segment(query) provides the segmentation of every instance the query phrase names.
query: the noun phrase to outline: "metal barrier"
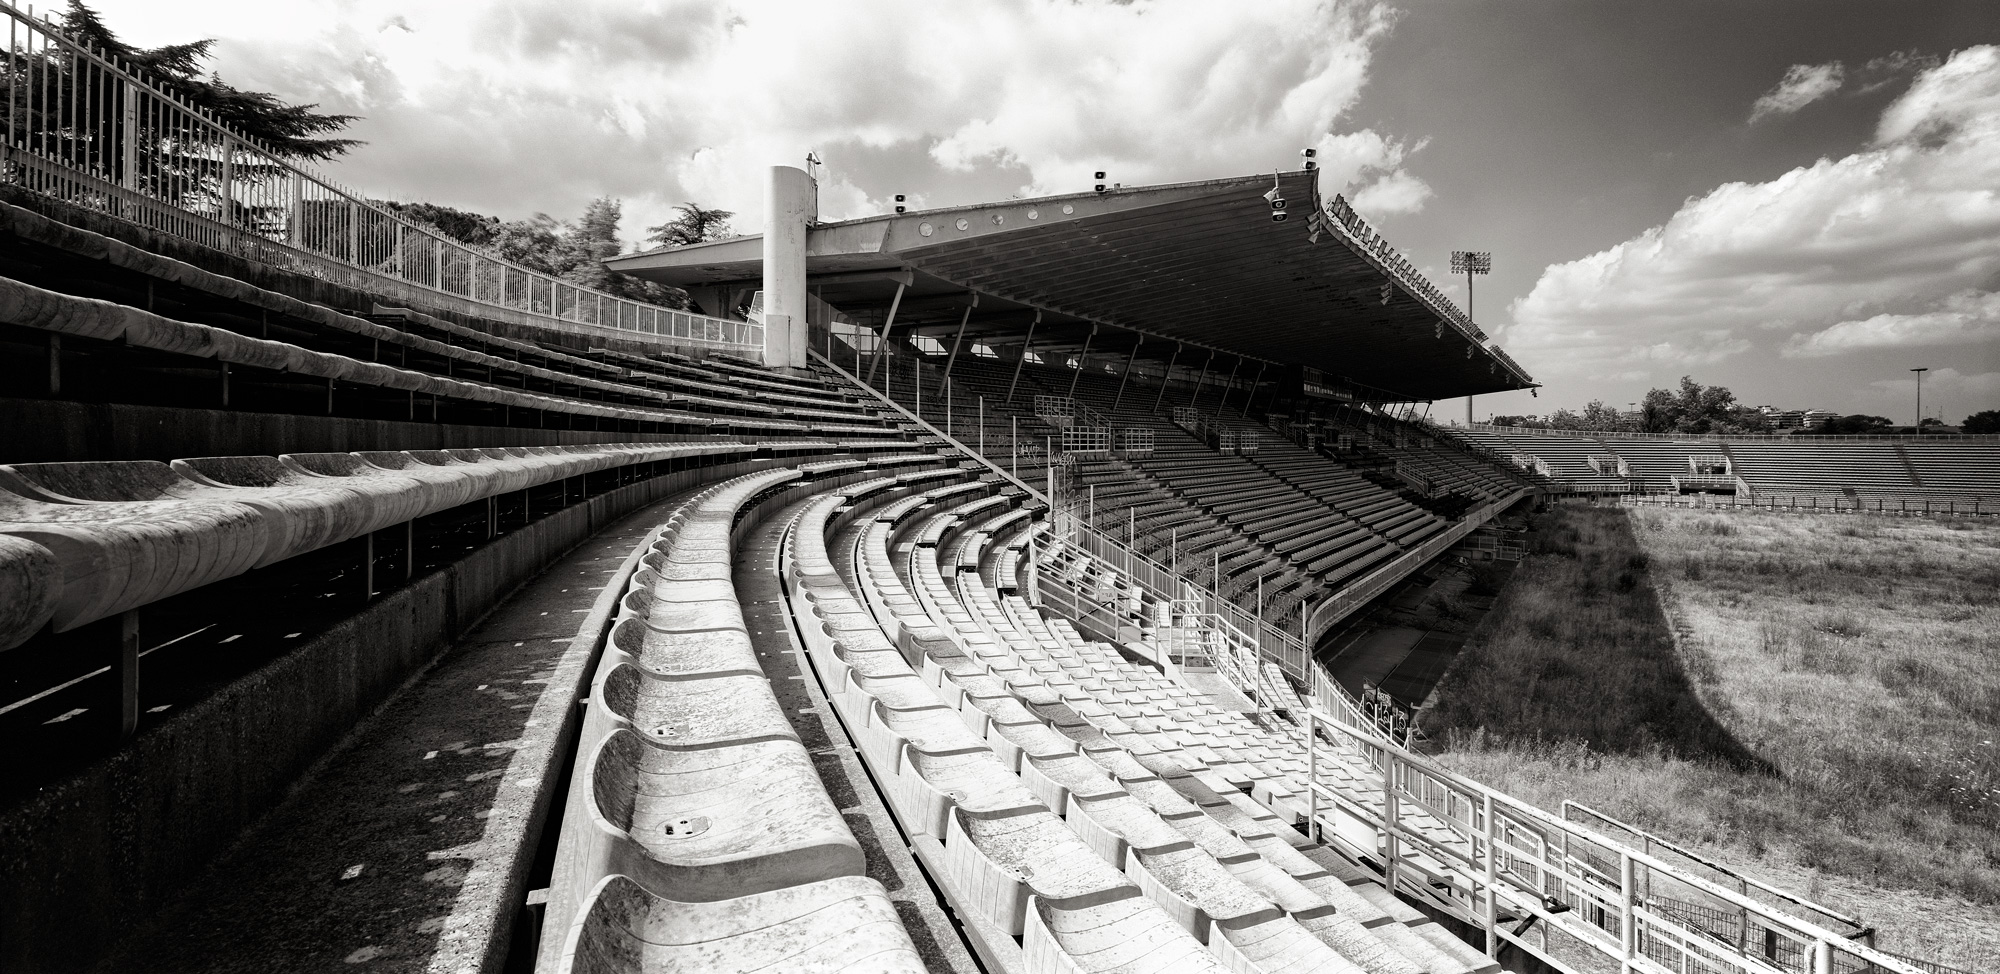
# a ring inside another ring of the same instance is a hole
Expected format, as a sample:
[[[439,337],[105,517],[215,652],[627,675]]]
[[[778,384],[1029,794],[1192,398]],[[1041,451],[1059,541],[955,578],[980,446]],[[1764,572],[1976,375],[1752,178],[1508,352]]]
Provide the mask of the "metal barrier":
[[[1115,431],[1114,453],[1123,458],[1133,458],[1149,456],[1156,450],[1155,433],[1151,428],[1122,428]]]
[[[1966,497],[1846,497],[1834,495],[1757,494],[1741,487],[1736,494],[1695,493],[1691,494],[1629,494],[1621,496],[1624,503],[1660,506],[1713,509],[1734,508],[1788,512],[1796,511],[1920,516],[1941,515],[2000,516],[2000,498],[1976,496]]]
[[[1471,512],[1444,532],[1431,538],[1360,580],[1332,594],[1312,609],[1306,635],[1309,641],[1315,641],[1337,623],[1417,568],[1440,555],[1482,525],[1510,507],[1528,493],[1525,489],[1518,489],[1488,505]]]
[[[1034,412],[1039,418],[1060,429],[1066,429],[1074,423],[1075,419],[1077,402],[1069,397],[1038,394],[1033,397]]]
[[[1308,714],[1309,826],[1314,838],[1331,840],[1376,863],[1388,888],[1452,914],[1486,932],[1490,957],[1505,942],[1564,972],[1601,969],[1607,962],[1626,972],[1725,974],[1846,974],[1850,972],[1925,973],[1915,965],[1685,870],[1671,863],[1465,778],[1378,736],[1346,714],[1317,706]],[[1317,771],[1327,763],[1374,771],[1380,801],[1331,786]],[[1709,913],[1724,918],[1731,927],[1718,936]]]
[[[473,315],[578,332],[758,355],[763,345],[763,325],[699,315],[607,294],[491,256],[381,207],[218,122],[210,113],[185,104],[137,71],[67,35],[61,27],[0,0],[10,28],[4,147],[0,145],[0,181],[257,262],[340,284]]]
[[[1112,438],[1110,429],[1099,427],[1070,427],[1061,431],[1061,445],[1064,453],[1074,456],[1088,458],[1103,458],[1111,456]]]

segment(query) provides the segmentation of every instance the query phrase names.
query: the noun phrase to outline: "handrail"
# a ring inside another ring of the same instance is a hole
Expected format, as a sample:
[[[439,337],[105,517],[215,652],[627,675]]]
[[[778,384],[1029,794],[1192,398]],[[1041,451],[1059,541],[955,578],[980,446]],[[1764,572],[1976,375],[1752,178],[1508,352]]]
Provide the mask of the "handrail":
[[[920,425],[930,433],[943,439],[961,454],[980,463],[1015,486],[1026,492],[1029,496],[1046,504],[1050,502],[1049,494],[1023,481],[955,438],[939,430],[880,391],[870,386],[822,354],[818,349],[808,348],[808,357],[832,370],[856,386],[866,390],[873,396],[899,413],[905,420]]]
[[[1382,857],[1386,882],[1400,893],[1405,869],[1417,868],[1408,884],[1420,894],[1450,900],[1473,924],[1485,927],[1490,946],[1505,940],[1538,955],[1542,952],[1499,922],[1501,904],[1570,934],[1565,940],[1609,958],[1627,970],[1671,970],[1646,955],[1649,948],[1709,969],[1718,961],[1747,972],[1769,969],[1771,962],[1740,947],[1702,934],[1636,889],[1635,876],[1662,877],[1757,918],[1767,931],[1797,945],[1808,963],[1804,974],[1836,974],[1835,956],[1872,965],[1890,974],[1926,974],[1912,962],[1878,950],[1717,883],[1440,766],[1436,762],[1316,708],[1307,712],[1308,765],[1317,768],[1323,751],[1351,754],[1381,772],[1382,802],[1362,803],[1315,779],[1309,785],[1309,824],[1315,837],[1327,831],[1323,813],[1337,811],[1380,833],[1382,848],[1362,851]],[[1620,864],[1616,878],[1594,871],[1580,876],[1566,851],[1571,839],[1612,852]],[[1571,907],[1593,905],[1618,926],[1608,932]],[[1441,812],[1434,798],[1411,791],[1414,784],[1441,790],[1448,802]],[[1550,861],[1551,837],[1562,837],[1562,861]],[[1321,725],[1341,735],[1321,742]],[[1427,828],[1412,827],[1405,818],[1428,819]],[[1567,897],[1553,895],[1547,887],[1552,878]],[[1449,846],[1435,836],[1440,830],[1450,833]],[[1449,813],[1463,801],[1463,817]]]
[[[1503,512],[1528,494],[1525,488],[1519,488],[1469,514],[1456,524],[1359,580],[1331,594],[1312,610],[1309,617],[1308,638],[1315,641],[1334,625],[1419,566],[1437,557],[1475,530]]]
[[[1560,805],[1563,821],[1569,821],[1572,809],[1611,824],[1642,839],[1646,843],[1659,845],[1681,856],[1720,873],[1737,882],[1760,890],[1851,926],[1858,930],[1865,929],[1865,925],[1858,919],[1744,874],[1683,847],[1676,843],[1571,799],[1564,799]]]
[[[38,20],[6,0],[0,1],[10,25],[4,136],[0,136],[5,182],[240,256],[345,285],[390,291],[463,313],[676,346],[754,353],[762,348],[762,326],[632,300],[567,281],[481,251],[386,209],[224,124],[206,109],[187,104],[133,66],[94,49],[45,17]]]

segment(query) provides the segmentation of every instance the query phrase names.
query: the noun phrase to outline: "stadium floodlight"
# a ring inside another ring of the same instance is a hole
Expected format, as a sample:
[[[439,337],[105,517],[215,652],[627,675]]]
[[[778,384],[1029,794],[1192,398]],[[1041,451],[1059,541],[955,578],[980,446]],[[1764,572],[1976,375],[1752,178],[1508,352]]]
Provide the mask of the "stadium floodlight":
[[[1316,148],[1309,147],[1301,150],[1301,154],[1304,160],[1303,167],[1306,171],[1311,171],[1317,168],[1316,156],[1317,152]]]
[[[1094,188],[1097,193],[1105,193],[1107,188],[1104,181],[1107,175],[1105,171],[1094,171],[1094,178],[1096,181]]]
[[[906,198],[904,194],[896,194],[894,198],[895,204],[895,212],[901,214],[906,212],[906,206],[905,204]]]
[[[1917,435],[1921,435],[1922,431],[1921,385],[1924,372],[1930,371],[1928,367],[1921,367],[1908,370],[1916,374],[1916,421],[1915,430]]]
[[[1467,276],[1468,286],[1467,315],[1468,319],[1473,319],[1473,275],[1489,275],[1492,264],[1490,252],[1453,251],[1451,258],[1451,269],[1454,274],[1462,273]]]

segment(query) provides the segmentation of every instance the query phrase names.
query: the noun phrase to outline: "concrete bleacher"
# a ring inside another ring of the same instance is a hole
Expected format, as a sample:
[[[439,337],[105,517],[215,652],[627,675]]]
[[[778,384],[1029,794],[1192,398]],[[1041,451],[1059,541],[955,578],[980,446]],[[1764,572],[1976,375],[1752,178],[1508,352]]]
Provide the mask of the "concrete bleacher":
[[[0,827],[23,842],[9,846],[0,967],[77,971],[172,898],[370,711],[525,578],[625,510],[716,476],[820,460],[842,470],[910,472],[935,463],[931,445],[860,391],[810,375],[784,375],[646,343],[480,318],[327,284],[308,275],[253,264],[60,207],[0,204],[0,420],[8,426],[0,475],[0,675],[13,691],[0,712],[13,739]],[[114,835],[151,834],[138,875]]]
[[[1728,478],[1694,477],[1699,489],[1710,490],[1724,482],[1757,498],[1837,501],[1842,498],[1993,503],[2000,498],[2000,448],[1987,438],[1940,435],[1929,437],[1862,437],[1770,436],[1662,437],[1490,427],[1438,428],[1446,434],[1499,455],[1523,455],[1541,458],[1565,489],[1583,492],[1670,492],[1697,472],[1691,462],[1723,457],[1728,464]],[[1630,477],[1607,476],[1588,462],[1598,456],[1615,458],[1627,466]]]
[[[632,576],[597,671],[578,748],[580,758],[545,916],[553,935],[541,942],[542,969],[593,974],[690,968],[749,970],[809,962],[825,970],[923,970],[922,964],[879,883],[867,877],[862,849],[824,790],[811,759],[778,705],[756,657],[731,580],[732,535],[739,515],[763,496],[809,476],[835,478],[867,469],[867,464],[840,462],[758,473],[721,483],[694,496],[653,533],[642,569]],[[919,469],[884,479],[909,484],[926,477]]]
[[[1018,937],[1029,970],[1180,970],[1220,964],[1266,970],[1468,971],[1498,968],[1406,907],[1386,914],[1373,898],[1298,850],[1301,839],[1269,809],[1236,791],[1239,785],[1293,814],[1299,789],[1282,776],[1303,771],[1297,740],[1206,704],[1164,674],[1081,638],[1066,622],[1045,619],[1022,600],[1023,544],[1039,527],[996,484],[891,495],[892,483],[880,480],[810,504],[793,529],[791,606],[811,656],[886,791],[903,806],[906,826],[940,844],[949,883],[1002,932]]]

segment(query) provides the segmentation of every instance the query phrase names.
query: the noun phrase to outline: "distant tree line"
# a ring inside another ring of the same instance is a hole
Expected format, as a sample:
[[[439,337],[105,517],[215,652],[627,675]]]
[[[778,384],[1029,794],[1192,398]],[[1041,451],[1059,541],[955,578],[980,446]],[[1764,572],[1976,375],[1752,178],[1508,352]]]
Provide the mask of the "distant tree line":
[[[1704,385],[1684,375],[1677,389],[1653,388],[1646,393],[1635,412],[1621,411],[1599,400],[1590,401],[1581,411],[1562,408],[1547,416],[1497,415],[1492,420],[1495,425],[1587,432],[1628,432],[1689,434],[1750,434],[1775,432],[1771,418],[1754,407],[1741,405],[1729,389],[1719,385]],[[1857,414],[1828,417],[1798,432],[1821,435],[1863,435],[1888,432],[1896,425],[1887,417]],[[1970,415],[1960,429],[1966,433],[2000,432],[2000,410],[1988,410]],[[1924,419],[1923,427],[1942,426],[1938,419]]]

